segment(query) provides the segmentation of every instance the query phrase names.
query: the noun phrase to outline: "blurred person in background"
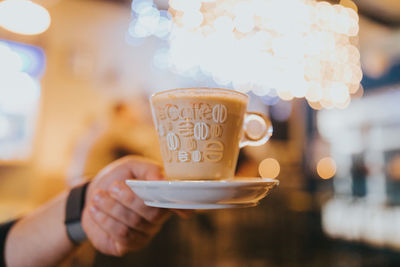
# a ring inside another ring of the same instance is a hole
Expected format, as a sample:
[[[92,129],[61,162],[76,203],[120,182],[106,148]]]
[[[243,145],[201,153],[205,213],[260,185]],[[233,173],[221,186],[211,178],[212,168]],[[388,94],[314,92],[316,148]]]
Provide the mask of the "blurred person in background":
[[[83,188],[81,198],[83,209],[79,219],[82,229],[93,246],[102,253],[115,256],[121,256],[130,251],[140,249],[147,245],[171,214],[171,210],[154,208],[146,206],[142,200],[135,195],[125,183],[125,179],[162,179],[162,168],[154,162],[138,157],[127,157],[109,165],[100,172],[90,183],[75,188],[79,189]],[[0,225],[0,266],[55,266],[61,263],[78,245],[76,238],[72,237],[66,221],[71,195],[68,190],[30,214],[18,220]],[[174,211],[184,216],[185,212]]]
[[[90,178],[105,166],[115,160],[127,155],[134,155],[143,156],[162,163],[161,156],[159,151],[157,134],[152,124],[151,112],[148,102],[147,96],[141,95],[133,99],[122,101],[118,101],[113,104],[109,112],[109,116],[105,118],[101,118],[93,122],[89,126],[87,131],[78,141],[75,147],[67,175],[68,185],[71,186],[81,183],[82,177]]]

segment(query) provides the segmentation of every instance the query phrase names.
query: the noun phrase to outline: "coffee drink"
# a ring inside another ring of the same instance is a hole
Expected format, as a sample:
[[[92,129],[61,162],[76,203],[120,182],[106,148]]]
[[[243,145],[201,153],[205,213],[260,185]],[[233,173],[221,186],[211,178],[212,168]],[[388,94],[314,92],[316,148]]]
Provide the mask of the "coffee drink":
[[[158,93],[152,96],[151,101],[154,120],[159,136],[160,145],[167,179],[194,180],[228,179],[233,177],[238,155],[240,142],[243,137],[243,121],[245,117],[248,100],[247,95],[235,91],[224,89],[195,88],[191,89],[177,89]]]

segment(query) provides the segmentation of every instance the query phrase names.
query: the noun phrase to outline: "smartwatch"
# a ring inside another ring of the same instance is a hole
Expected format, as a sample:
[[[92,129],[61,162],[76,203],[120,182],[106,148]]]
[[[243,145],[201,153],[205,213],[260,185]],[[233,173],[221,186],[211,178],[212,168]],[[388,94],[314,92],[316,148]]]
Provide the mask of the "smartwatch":
[[[89,184],[89,182],[76,187],[72,188],[68,196],[66,205],[65,214],[65,224],[68,237],[73,243],[77,245],[81,243],[87,239],[86,233],[84,232],[82,227],[81,222],[82,213],[84,208],[86,195],[86,190]]]

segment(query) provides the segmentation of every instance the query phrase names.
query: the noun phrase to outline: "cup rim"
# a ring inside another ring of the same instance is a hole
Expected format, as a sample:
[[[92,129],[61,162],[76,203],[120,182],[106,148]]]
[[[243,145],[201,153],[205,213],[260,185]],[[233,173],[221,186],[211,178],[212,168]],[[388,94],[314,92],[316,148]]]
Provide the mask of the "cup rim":
[[[199,89],[201,90],[205,89],[210,90],[215,90],[221,92],[226,92],[236,94],[240,96],[246,97],[247,100],[250,97],[246,94],[235,90],[223,88],[204,87],[190,87],[188,88],[180,88],[170,89],[153,93],[151,96],[151,98],[167,93],[184,91],[189,90],[195,90]]]

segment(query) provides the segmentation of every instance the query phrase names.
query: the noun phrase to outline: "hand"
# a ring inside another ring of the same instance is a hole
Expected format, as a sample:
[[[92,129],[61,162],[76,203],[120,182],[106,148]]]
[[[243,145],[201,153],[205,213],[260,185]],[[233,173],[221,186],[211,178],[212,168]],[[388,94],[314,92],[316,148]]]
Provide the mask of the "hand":
[[[89,239],[96,249],[105,254],[117,256],[121,256],[129,251],[139,249],[147,245],[162,226],[165,221],[170,217],[171,211],[167,209],[162,209],[146,206],[141,198],[135,195],[125,183],[125,179],[133,179],[138,178],[142,179],[155,180],[162,178],[162,168],[153,162],[137,157],[126,157],[112,163],[102,170],[89,185],[86,197],[86,205],[82,217],[82,226]],[[184,216],[187,214],[181,211],[177,214]]]

